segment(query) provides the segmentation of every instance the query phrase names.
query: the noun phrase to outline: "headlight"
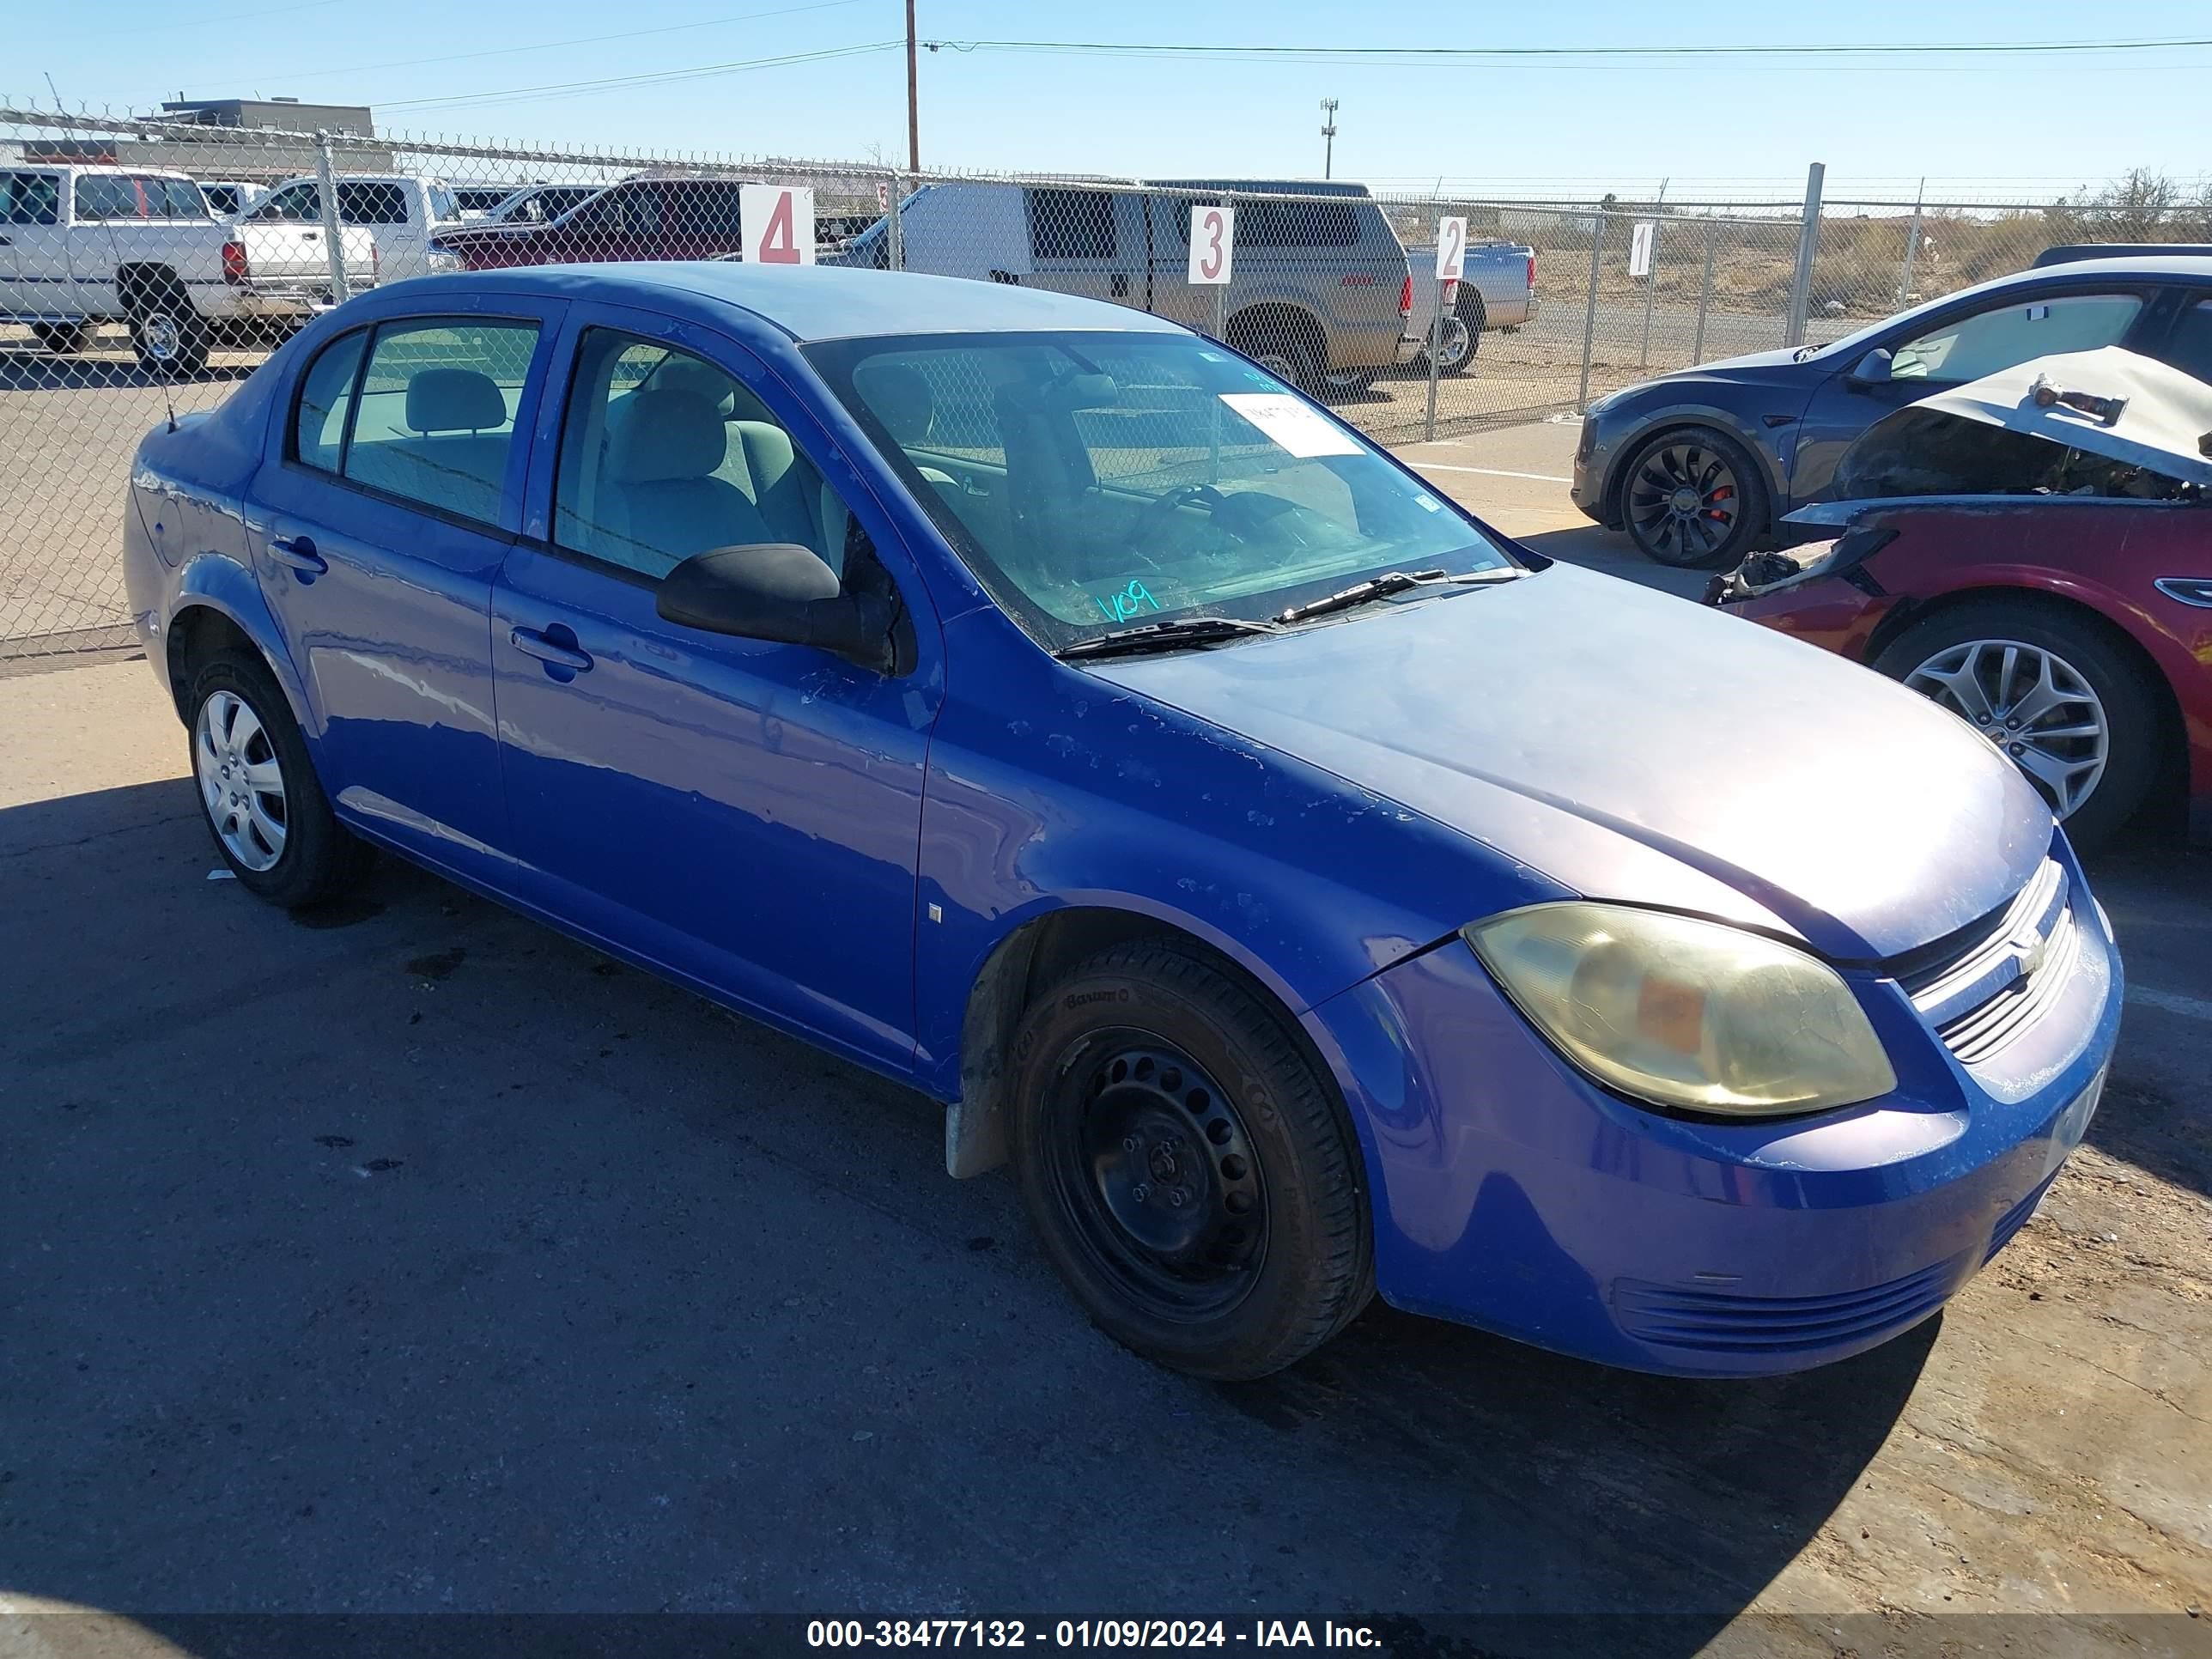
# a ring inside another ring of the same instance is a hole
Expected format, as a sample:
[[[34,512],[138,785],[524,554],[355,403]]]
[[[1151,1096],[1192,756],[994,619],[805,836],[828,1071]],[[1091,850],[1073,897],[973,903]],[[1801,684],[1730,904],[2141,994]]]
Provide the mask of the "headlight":
[[[1826,1109],[1873,1098],[1896,1087],[1894,1071],[1863,1012],[1838,973],[1802,951],[1724,925],[1620,906],[1565,902],[1526,908],[1467,926],[1462,933],[1516,1006],[1579,1068],[1621,1093],[1667,1108],[1733,1116],[1762,1116]]]

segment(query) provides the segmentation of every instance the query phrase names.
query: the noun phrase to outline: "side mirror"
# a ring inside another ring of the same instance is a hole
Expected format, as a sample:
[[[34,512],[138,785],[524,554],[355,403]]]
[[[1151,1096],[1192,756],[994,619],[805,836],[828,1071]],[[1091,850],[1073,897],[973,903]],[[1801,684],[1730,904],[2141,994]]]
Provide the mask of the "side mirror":
[[[1892,353],[1885,349],[1876,349],[1868,352],[1853,366],[1847,377],[1851,382],[1865,385],[1886,384],[1892,380]]]
[[[665,620],[720,635],[800,645],[824,650],[879,672],[893,672],[896,602],[876,595],[842,592],[838,577],[816,553],[799,544],[771,543],[715,548],[685,560],[663,580],[656,597],[656,612]]]

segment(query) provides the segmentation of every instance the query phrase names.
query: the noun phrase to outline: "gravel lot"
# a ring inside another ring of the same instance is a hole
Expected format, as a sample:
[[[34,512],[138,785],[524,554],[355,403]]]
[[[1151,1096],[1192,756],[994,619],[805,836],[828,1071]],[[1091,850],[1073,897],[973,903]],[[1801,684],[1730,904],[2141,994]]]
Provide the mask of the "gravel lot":
[[[2104,1108],[2034,1221],[1937,1321],[1845,1365],[1771,1382],[1698,1383],[1617,1374],[1376,1307],[1322,1354],[1265,1384],[1206,1387],[1149,1367],[1085,1326],[1030,1245],[1008,1182],[945,1178],[939,1114],[921,1099],[735,1018],[392,861],[352,907],[307,926],[213,880],[177,724],[139,660],[0,678],[0,1641],[4,1654],[324,1653],[385,1631],[392,1653],[427,1651],[431,1627],[203,1625],[193,1614],[489,1611],[1027,1616],[1363,1617],[1402,1653],[2206,1652],[2212,1567],[2212,859],[2149,840],[2117,850],[2092,872],[2126,951],[2133,1004]],[[1553,553],[1651,576],[1559,503],[1571,428],[1538,424],[1415,451],[1438,483]]]

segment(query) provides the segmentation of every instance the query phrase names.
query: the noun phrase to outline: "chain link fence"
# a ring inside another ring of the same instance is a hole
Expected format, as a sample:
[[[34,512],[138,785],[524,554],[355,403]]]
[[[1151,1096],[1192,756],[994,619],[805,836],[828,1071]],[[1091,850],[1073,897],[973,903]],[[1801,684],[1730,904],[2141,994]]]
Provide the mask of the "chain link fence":
[[[57,112],[0,101],[0,660],[107,648],[131,641],[116,555],[126,471],[138,438],[167,416],[212,408],[293,331],[349,295],[433,271],[555,263],[739,257],[748,240],[797,258],[796,227],[746,223],[746,185],[783,185],[811,192],[816,260],[1051,289],[1146,309],[1226,339],[1388,442],[1574,414],[1599,393],[1700,361],[1839,335],[1899,307],[2024,265],[2073,228],[2050,208],[1827,203],[1805,265],[1803,204],[1551,204],[1405,195],[1303,182],[908,174],[888,166],[505,146],[392,133],[290,131]],[[1193,283],[1192,209],[1226,207],[1235,224],[1225,283]],[[1466,268],[1447,305],[1434,272],[1440,225],[1464,222]]]

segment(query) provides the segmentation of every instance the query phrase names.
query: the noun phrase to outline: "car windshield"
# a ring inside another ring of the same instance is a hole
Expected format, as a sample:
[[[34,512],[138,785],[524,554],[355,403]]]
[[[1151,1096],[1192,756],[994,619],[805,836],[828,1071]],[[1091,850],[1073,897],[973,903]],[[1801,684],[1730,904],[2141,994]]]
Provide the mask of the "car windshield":
[[[1182,617],[1267,617],[1384,572],[1409,569],[1455,574],[1515,569],[1514,562],[1455,509],[1359,436],[1240,356],[1195,335],[1140,332],[1026,332],[841,340],[816,343],[806,353],[999,603],[1033,635],[1054,648],[1106,631]]]

